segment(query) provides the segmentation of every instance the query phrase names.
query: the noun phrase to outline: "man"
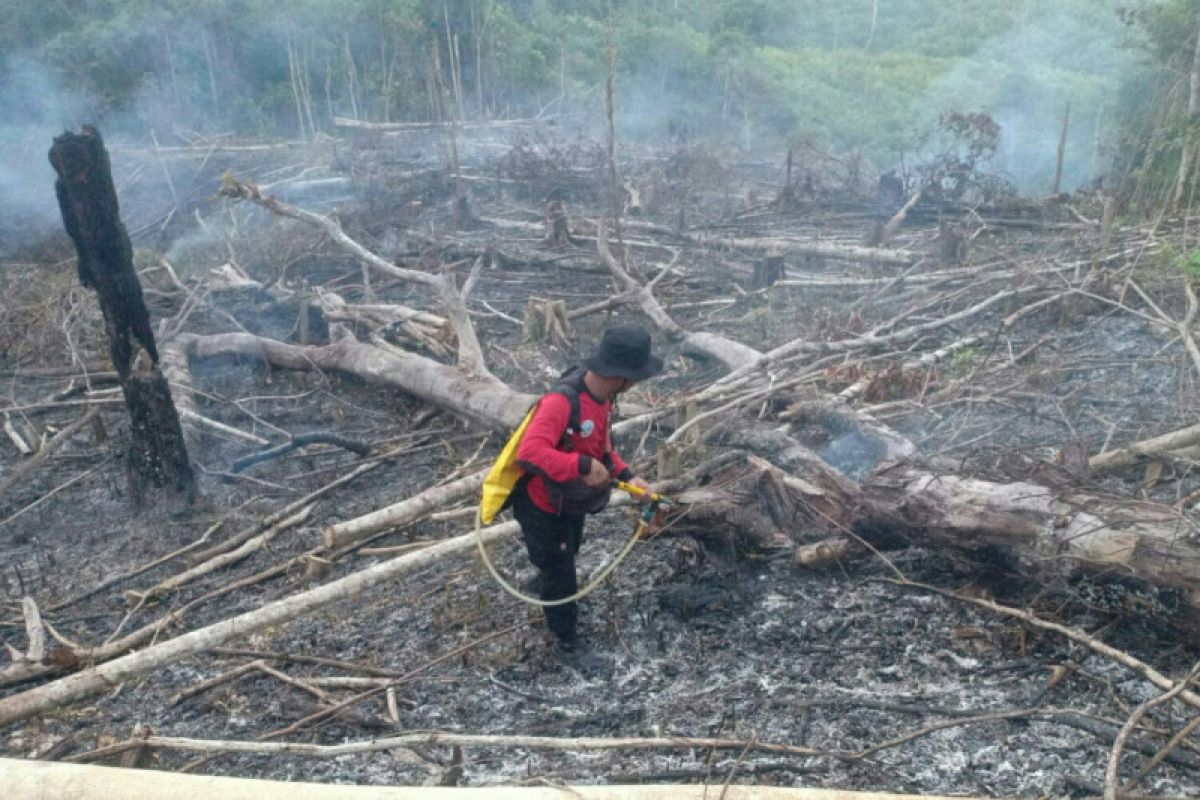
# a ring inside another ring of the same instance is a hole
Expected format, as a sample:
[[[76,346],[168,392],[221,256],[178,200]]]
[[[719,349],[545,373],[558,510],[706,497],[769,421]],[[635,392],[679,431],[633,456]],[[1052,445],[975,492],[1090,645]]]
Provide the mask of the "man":
[[[610,499],[612,477],[650,491],[649,484],[635,476],[611,445],[610,418],[614,398],[637,382],[660,373],[663,360],[651,353],[650,335],[640,327],[623,325],[606,330],[599,346],[582,367],[567,373],[558,387],[541,398],[518,448],[518,462],[530,478],[517,487],[513,503],[514,515],[519,522],[530,559],[541,573],[541,600],[554,600],[572,596],[578,591],[575,561],[582,539],[585,514],[601,511]],[[545,608],[547,625],[557,638],[559,650],[567,655],[577,651],[577,607],[575,602]],[[573,397],[577,397],[577,429],[572,425]]]

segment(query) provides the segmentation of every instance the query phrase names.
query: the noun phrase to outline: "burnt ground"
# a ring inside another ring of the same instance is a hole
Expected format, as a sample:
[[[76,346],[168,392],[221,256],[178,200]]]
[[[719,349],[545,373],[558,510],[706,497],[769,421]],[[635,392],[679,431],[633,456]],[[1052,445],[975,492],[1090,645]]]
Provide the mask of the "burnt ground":
[[[649,541],[583,607],[583,632],[597,655],[583,664],[565,664],[553,654],[533,612],[495,589],[475,557],[460,556],[231,646],[248,650],[319,656],[403,674],[498,631],[526,622],[401,684],[398,725],[388,722],[382,700],[364,700],[353,714],[289,736],[296,741],[333,743],[401,732],[440,731],[558,736],[711,736],[808,746],[844,754],[811,758],[700,749],[585,751],[467,748],[459,783],[722,781],[736,763],[742,782],[1006,796],[1088,796],[1101,783],[1113,736],[1132,708],[1158,693],[1147,682],[1084,649],[937,595],[896,587],[879,561],[858,559],[824,572],[801,571],[779,553],[739,550],[723,532],[690,530]],[[321,526],[392,503],[499,449],[500,437],[475,430],[400,393],[332,373],[293,373],[231,358],[192,364],[201,413],[266,438],[324,429],[402,452],[318,504],[311,518],[250,558],[126,616],[126,590],[147,588],[182,567],[175,562],[58,608],[97,583],[184,546],[222,519],[212,541],[221,541],[360,463],[350,452],[319,446],[230,475],[231,463],[255,447],[205,433],[196,452],[204,500],[197,509],[131,511],[114,448],[124,435],[119,404],[103,405],[103,429],[90,428],[0,502],[0,637],[25,647],[19,599],[31,594],[64,638],[95,645],[218,588],[301,554],[321,543]],[[803,440],[812,431],[772,417],[793,401],[816,397],[970,333],[983,339],[932,368],[879,379],[859,404],[914,441],[932,465],[1003,479],[1026,479],[1074,442],[1116,446],[1194,421],[1194,371],[1180,345],[1125,310],[1073,297],[1003,329],[1000,320],[1029,301],[1019,299],[886,352],[817,364],[810,381],[757,412]],[[869,289],[790,287],[758,292],[749,285],[754,255],[690,247],[655,293],[683,326],[722,333],[764,349],[800,336],[824,342],[936,319],[1015,285],[1050,294],[1096,258],[1093,234],[1047,213],[1031,224],[990,224],[976,240],[972,264],[1019,271],[992,278],[989,267],[960,282],[889,286],[887,268],[790,258],[789,277],[872,276],[882,283]],[[204,653],[119,687],[103,697],[0,732],[0,754],[26,757],[80,753],[146,725],[161,735],[249,740],[294,722],[318,708],[311,693],[258,672],[174,704],[173,695],[254,657]],[[517,388],[535,392],[583,353],[608,319],[603,315],[578,319],[572,345],[521,344],[519,327],[494,313],[522,318],[528,297],[562,299],[573,308],[608,297],[610,281],[590,251],[548,251],[530,234],[488,228],[447,235],[447,251],[497,249],[507,258],[480,278],[477,324],[495,374]],[[94,300],[72,284],[73,267],[53,245],[6,258],[3,325],[6,409],[34,405],[75,386],[60,402],[116,399],[100,381],[84,396],[81,365],[104,367]],[[189,286],[233,255],[256,280],[331,286],[352,302],[360,298],[359,267],[308,230],[206,197],[196,207],[208,228],[171,220],[139,255],[154,316],[172,318],[185,305],[153,265],[163,251]],[[659,187],[650,218],[670,226],[683,210],[693,223],[739,237],[779,235],[860,243],[871,204],[836,197],[783,209],[768,204],[778,167],[729,165],[711,153],[633,159],[623,170]],[[451,188],[418,142],[343,152],[330,172],[350,180],[313,199],[337,208],[348,231],[388,257],[411,258],[422,248],[408,233],[445,225]],[[986,592],[1093,633],[1170,674],[1186,672],[1200,651],[1169,622],[1110,603],[1092,578],[1039,588],[1004,573],[987,576]],[[535,222],[546,185],[570,185],[581,218],[599,201],[603,165],[584,144],[554,146],[536,137],[480,143],[473,170],[505,182],[473,185],[476,204],[490,216]],[[330,758],[221,755],[198,768],[218,774],[362,783],[435,784],[457,773],[449,747]],[[1183,233],[1130,227],[1114,242],[1111,270],[1130,269],[1166,312],[1183,316],[1184,305],[1164,242],[1186,248]],[[188,316],[186,331],[211,334],[240,327],[276,339],[295,335],[296,312],[253,293],[224,293]],[[1173,502],[1197,489],[1192,461],[1180,456],[1151,478],[1142,468],[1093,480],[1109,491]],[[307,587],[308,578],[295,566],[286,575],[220,597],[188,613],[180,630],[206,625]],[[980,589],[979,565],[913,547],[888,556],[909,578],[949,589]],[[667,347],[668,374],[634,393],[627,405],[656,405],[722,374]],[[633,519],[615,509],[590,522],[580,570],[595,571],[618,550]],[[1200,753],[1186,747],[1142,784],[1150,793],[1191,797],[1200,787]],[[859,759],[844,755],[930,725],[971,715],[1037,708],[1026,717],[949,726]],[[10,411],[19,429],[34,436],[77,418],[77,404]],[[936,223],[918,216],[893,243],[930,255],[915,271],[936,270]],[[371,541],[379,548],[463,533],[462,522],[425,522]],[[522,580],[531,574],[516,541],[493,548],[501,569]],[[363,674],[355,668],[272,662],[295,678]],[[412,288],[379,282],[375,301],[430,305]],[[334,578],[386,557],[351,551],[334,564]],[[663,431],[621,445],[649,465]],[[160,750],[151,764],[183,769],[191,755]],[[7,437],[1,437],[0,477],[21,458]],[[256,170],[300,170],[290,156],[253,162]],[[645,250],[646,274],[671,260],[668,250]],[[1165,739],[1144,734],[1130,745],[1153,753]],[[723,420],[717,420],[706,453],[721,449]],[[1048,280],[1036,270],[1065,264]],[[71,365],[66,376],[36,373]]]

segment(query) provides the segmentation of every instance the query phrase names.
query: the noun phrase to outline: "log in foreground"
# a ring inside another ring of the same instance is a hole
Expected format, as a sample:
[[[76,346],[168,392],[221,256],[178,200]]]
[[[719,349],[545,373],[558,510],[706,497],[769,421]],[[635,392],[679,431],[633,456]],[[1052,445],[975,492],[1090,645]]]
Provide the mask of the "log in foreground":
[[[806,537],[854,527],[862,520],[965,555],[1005,553],[1029,579],[1053,577],[1079,569],[1132,576],[1178,590],[1182,614],[1173,614],[1186,625],[1200,605],[1200,545],[1192,534],[1194,523],[1173,509],[1149,503],[1125,502],[1079,491],[1066,493],[1030,483],[1000,484],[941,475],[902,466],[875,473],[859,486],[813,455],[789,476],[761,459],[747,459],[747,474],[720,490],[700,489],[693,500],[696,520],[755,532],[758,545],[803,544]],[[347,575],[340,579],[13,696],[0,700],[0,727],[110,689],[113,685],[270,625],[293,619],[327,604],[474,547],[470,533]],[[517,531],[514,522],[484,530],[487,542]]]
[[[919,800],[951,800],[945,797],[819,789],[729,785],[724,792],[705,786],[657,785],[637,785],[542,787],[529,786],[464,788],[353,786],[248,779],[36,761],[0,759],[0,785],[4,786],[6,800],[44,800],[48,798],[86,797],[90,800],[160,800],[166,796],[180,800],[207,800],[216,796],[228,800],[369,800],[551,800],[574,797],[595,800],[692,800],[721,795],[727,800]]]
[[[207,650],[270,625],[281,623],[409,572],[433,565],[444,556],[469,550],[475,546],[474,534],[467,534],[372,566],[315,588],[264,605],[259,608],[190,632],[142,650],[84,670],[55,681],[0,700],[0,726],[35,716],[80,699],[102,693],[132,677],[152,671],[193,653]],[[491,542],[517,531],[516,523],[506,523],[483,530],[485,541]]]

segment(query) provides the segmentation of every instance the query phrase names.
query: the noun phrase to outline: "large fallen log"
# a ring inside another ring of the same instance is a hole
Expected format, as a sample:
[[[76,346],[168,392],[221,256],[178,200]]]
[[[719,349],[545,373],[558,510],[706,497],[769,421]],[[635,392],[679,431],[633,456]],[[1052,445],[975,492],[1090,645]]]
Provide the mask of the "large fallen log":
[[[445,129],[449,123],[441,121],[417,122],[374,122],[352,118],[336,116],[332,120],[335,127],[376,131],[436,131]],[[461,129],[498,129],[515,127],[545,125],[554,117],[524,119],[502,120],[461,121],[454,123]]]
[[[566,797],[600,800],[697,800],[720,795],[726,800],[930,800],[952,800],[944,797],[820,789],[730,785],[719,792],[707,786],[666,785],[554,786],[477,787],[473,788],[356,786],[260,780],[137,769],[0,759],[0,785],[5,786],[5,800],[44,800],[48,798],[86,797],[90,800],[159,800],[165,796],[180,800],[207,800],[214,797],[230,800],[374,800],[561,800]]]
[[[855,245],[765,237],[757,238],[727,238],[710,235],[686,235],[685,240],[700,245],[725,249],[788,254],[824,259],[900,265],[910,265],[919,257],[910,251],[863,247]]]
[[[1177,590],[1182,601],[1175,623],[1196,628],[1195,612],[1200,609],[1200,526],[1195,518],[1169,506],[1101,495],[1083,490],[1059,490],[1028,482],[1004,484],[952,475],[941,475],[903,466],[876,472],[862,486],[861,500],[868,516],[898,530],[910,532],[931,545],[971,553],[987,549],[988,559],[1010,557],[1014,568],[1029,580],[1066,574],[1076,570],[1139,579],[1160,588]]]
[[[730,474],[710,482],[716,487],[683,494],[691,504],[685,523],[709,529],[749,531],[747,538],[762,546],[794,545],[799,561],[806,544],[829,533],[868,530],[886,533],[886,546],[905,540],[955,553],[965,560],[984,558],[990,568],[1006,568],[1026,580],[1050,582],[1080,572],[1157,587],[1159,608],[1141,608],[1185,629],[1196,629],[1196,612],[1200,610],[1200,522],[1170,506],[1100,495],[1083,489],[1064,491],[1029,482],[1004,484],[952,475],[943,475],[903,464],[876,470],[858,485],[814,455],[796,462],[789,475],[761,459],[748,458],[740,475]],[[867,550],[859,538],[849,537],[852,547],[835,547],[839,556]]]
[[[905,250],[867,247],[829,242],[771,237],[752,237],[731,238],[705,233],[682,233],[660,225],[632,220],[624,220],[621,225],[627,230],[636,230],[670,237],[674,241],[705,248],[786,254],[814,258],[880,264],[909,265],[917,261],[918,255]],[[545,226],[533,223],[488,217],[483,220],[494,227],[540,233]],[[657,249],[668,248],[670,243],[628,242],[624,244]],[[576,240],[589,241],[594,237],[574,235]]]
[[[392,386],[473,421],[485,428],[508,430],[518,425],[535,397],[514,391],[488,374],[476,375],[397,349],[385,349],[360,342],[347,335],[325,346],[301,346],[244,333],[229,333],[207,336],[181,335],[178,342],[192,358],[237,356],[264,361],[278,367],[300,370],[337,370],[371,383]]]
[[[632,220],[623,223],[625,228],[669,236],[694,245],[757,252],[770,252],[836,260],[888,264],[908,265],[916,261],[919,256],[909,251],[876,247],[865,247],[840,243],[773,237],[724,237],[716,234],[696,233],[682,233],[660,225]]]
[[[266,604],[256,609],[190,632],[102,664],[85,669],[71,675],[0,700],[0,726],[39,715],[71,702],[108,691],[113,686],[138,675],[152,671],[194,653],[205,651],[268,626],[278,624],[310,612],[330,603],[359,593],[404,574],[433,565],[448,554],[465,552],[475,546],[475,536],[468,534],[372,566],[315,588]],[[483,533],[486,543],[517,532],[515,522],[487,528]]]

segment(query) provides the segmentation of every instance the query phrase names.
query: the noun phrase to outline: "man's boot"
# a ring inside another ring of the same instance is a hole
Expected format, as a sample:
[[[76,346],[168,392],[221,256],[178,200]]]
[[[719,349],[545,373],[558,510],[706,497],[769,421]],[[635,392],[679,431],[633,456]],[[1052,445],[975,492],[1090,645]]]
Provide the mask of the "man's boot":
[[[558,638],[554,646],[554,651],[560,661],[565,665],[585,674],[601,672],[611,667],[611,656],[600,653],[577,638]]]

